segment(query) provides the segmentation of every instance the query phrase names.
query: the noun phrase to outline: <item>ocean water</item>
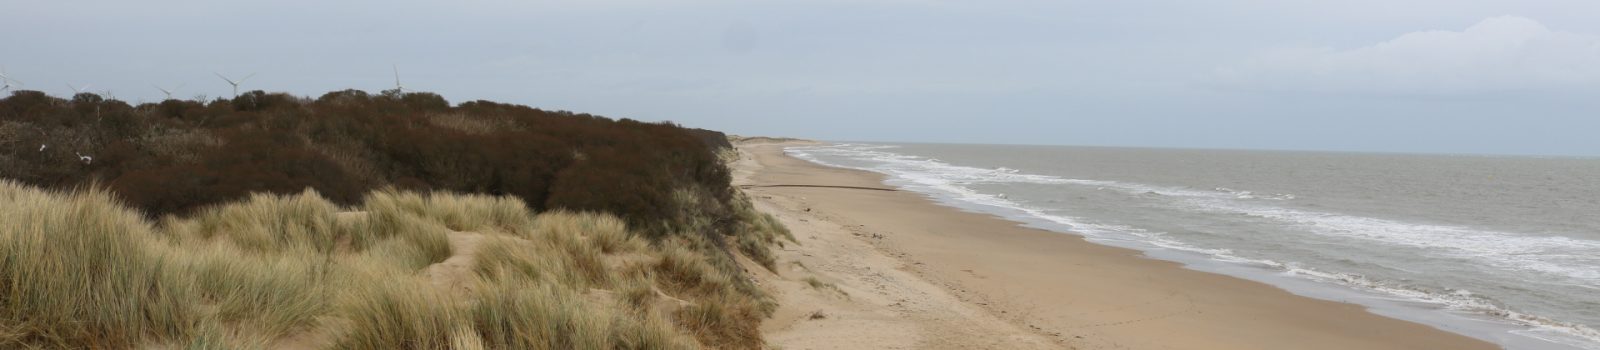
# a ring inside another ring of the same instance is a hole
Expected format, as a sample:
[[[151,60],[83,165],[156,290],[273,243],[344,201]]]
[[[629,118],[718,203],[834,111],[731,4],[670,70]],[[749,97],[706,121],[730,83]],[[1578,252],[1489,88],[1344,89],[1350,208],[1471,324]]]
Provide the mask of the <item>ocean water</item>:
[[[1108,148],[1097,147],[842,143],[822,146],[787,148],[789,155],[824,164],[887,173],[890,184],[921,192],[950,205],[996,214],[1044,228],[1083,235],[1092,241],[1144,250],[1151,257],[1180,261],[1196,269],[1229,274],[1275,284],[1299,294],[1366,305],[1375,312],[1493,341],[1511,349],[1600,349],[1600,163],[1600,159],[1491,156]]]

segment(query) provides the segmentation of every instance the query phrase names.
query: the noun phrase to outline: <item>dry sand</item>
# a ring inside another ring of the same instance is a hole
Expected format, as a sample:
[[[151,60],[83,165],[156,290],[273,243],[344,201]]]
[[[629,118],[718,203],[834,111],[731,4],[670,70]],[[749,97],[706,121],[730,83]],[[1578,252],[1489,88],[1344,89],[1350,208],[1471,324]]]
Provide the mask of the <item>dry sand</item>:
[[[771,185],[819,185],[885,188],[880,174],[821,166],[782,155],[781,148],[794,143],[741,143],[741,160],[735,163],[735,183],[744,186],[760,210],[775,215],[792,230],[800,245],[791,244],[779,252],[779,272],[759,275],[759,281],[777,294],[782,307],[762,328],[770,344],[783,349],[1024,349],[1047,348],[1108,349],[1494,349],[1492,344],[1418,324],[1377,316],[1356,305],[1300,297],[1266,284],[1186,269],[1175,263],[1146,258],[1138,251],[1092,244],[1077,236],[1024,227],[997,217],[940,206],[921,195],[908,192],[819,187],[761,187]],[[807,278],[833,285],[814,288]]]

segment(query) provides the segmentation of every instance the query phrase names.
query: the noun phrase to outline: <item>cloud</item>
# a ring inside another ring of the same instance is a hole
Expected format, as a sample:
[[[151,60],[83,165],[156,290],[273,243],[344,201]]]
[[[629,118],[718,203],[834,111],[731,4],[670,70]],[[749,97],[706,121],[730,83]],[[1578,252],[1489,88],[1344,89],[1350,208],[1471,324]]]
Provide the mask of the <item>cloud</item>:
[[[1286,48],[1264,52],[1240,63],[1216,69],[1216,78],[1226,86],[1254,90],[1389,94],[1449,95],[1516,91],[1551,91],[1600,87],[1600,37],[1549,29],[1536,20],[1513,16],[1487,18],[1461,31],[1436,30],[1412,32],[1374,45],[1350,49],[1320,48]]]

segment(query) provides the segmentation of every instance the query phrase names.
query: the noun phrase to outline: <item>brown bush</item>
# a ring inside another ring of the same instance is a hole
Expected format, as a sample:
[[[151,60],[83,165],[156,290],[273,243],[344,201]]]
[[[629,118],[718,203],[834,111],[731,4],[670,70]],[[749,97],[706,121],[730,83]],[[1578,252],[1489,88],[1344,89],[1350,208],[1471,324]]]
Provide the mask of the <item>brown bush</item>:
[[[648,123],[478,100],[453,106],[437,94],[387,92],[380,95],[345,89],[313,99],[253,90],[228,100],[200,101],[170,100],[136,106],[86,93],[61,100],[36,91],[17,91],[0,101],[0,158],[9,161],[0,176],[56,189],[99,181],[148,214],[183,213],[257,192],[288,194],[311,188],[340,204],[355,203],[361,193],[385,187],[515,196],[535,210],[562,209],[614,212],[635,227],[656,235],[690,226],[686,214],[672,198],[674,191],[690,188],[711,199],[712,206],[726,206],[731,192],[726,169],[719,164],[713,149],[728,146],[721,133],[661,123]],[[93,162],[79,161],[78,154],[93,156]],[[47,151],[37,151],[39,144],[49,144]],[[727,212],[713,207],[708,212]]]

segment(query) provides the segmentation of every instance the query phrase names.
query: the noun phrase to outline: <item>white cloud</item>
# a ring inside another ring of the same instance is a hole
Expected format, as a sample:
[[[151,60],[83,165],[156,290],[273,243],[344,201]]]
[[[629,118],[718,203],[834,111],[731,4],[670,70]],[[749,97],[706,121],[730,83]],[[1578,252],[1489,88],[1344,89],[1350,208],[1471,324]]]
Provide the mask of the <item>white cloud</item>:
[[[1320,48],[1290,48],[1267,51],[1238,64],[1217,69],[1216,75],[1225,85],[1249,89],[1355,93],[1444,95],[1513,91],[1557,90],[1600,86],[1600,37],[1549,29],[1536,20],[1513,16],[1500,16],[1486,19],[1462,31],[1437,30],[1413,32],[1374,45],[1350,49]]]

